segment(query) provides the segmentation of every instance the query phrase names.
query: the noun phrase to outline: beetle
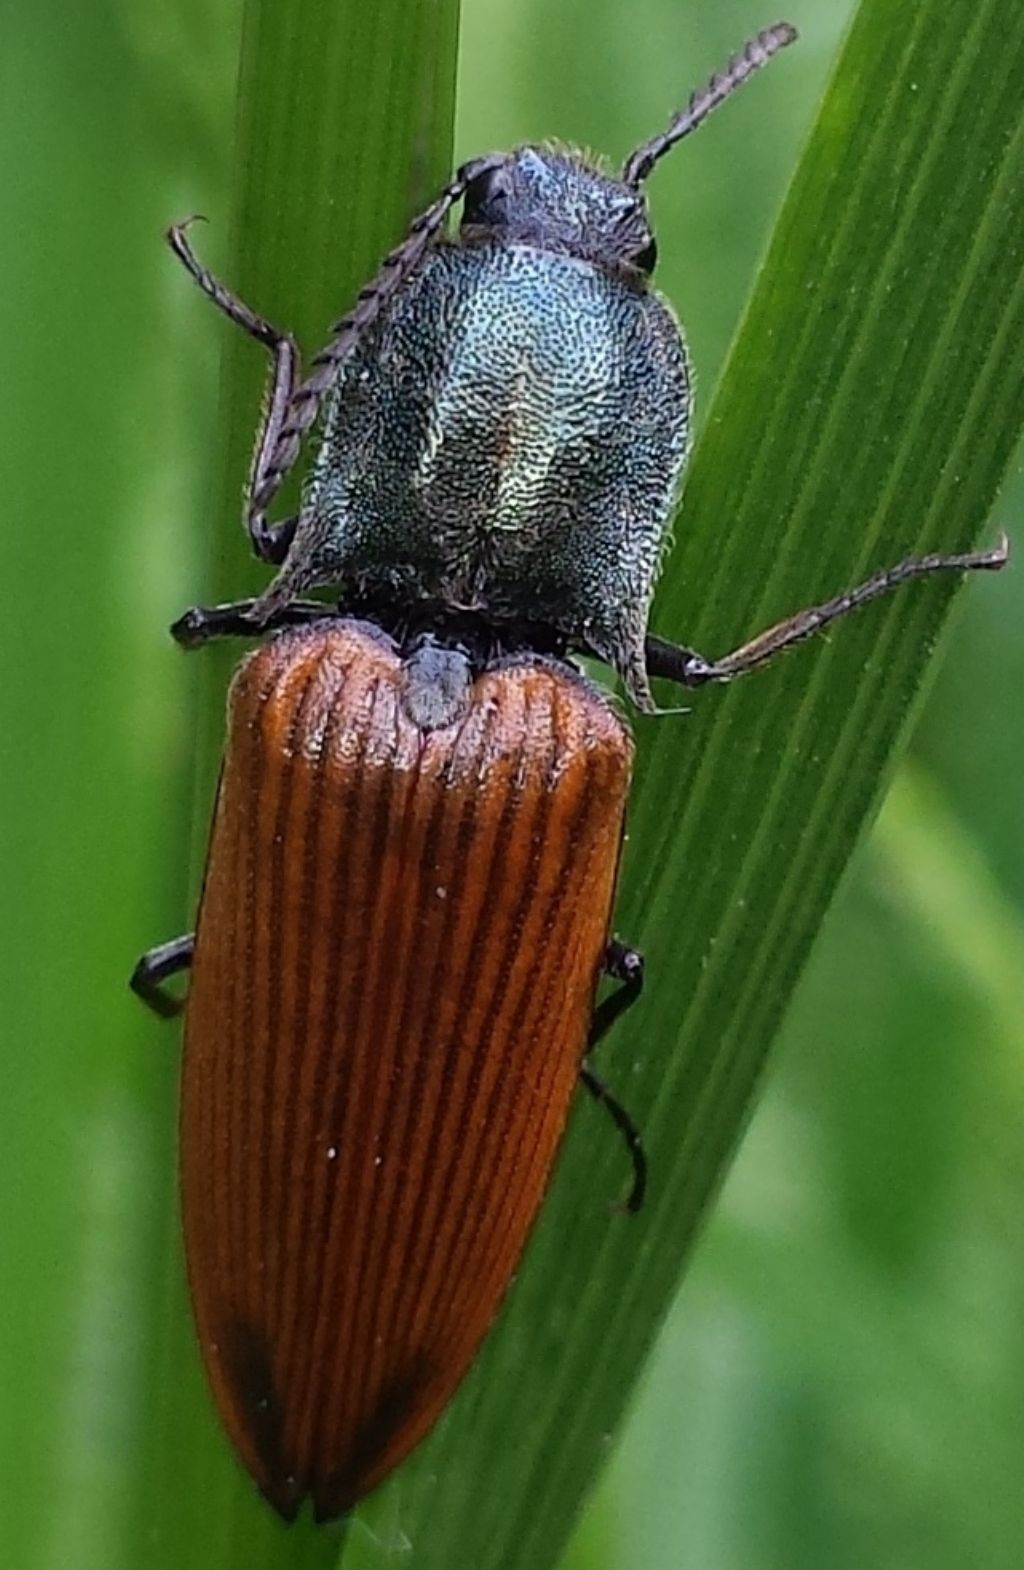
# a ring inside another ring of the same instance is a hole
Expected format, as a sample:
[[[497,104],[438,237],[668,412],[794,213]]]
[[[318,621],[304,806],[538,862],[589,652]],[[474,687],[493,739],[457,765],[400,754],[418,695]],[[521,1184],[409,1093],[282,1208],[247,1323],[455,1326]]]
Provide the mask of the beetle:
[[[534,145],[468,162],[412,226],[302,377],[297,345],[224,288],[196,259],[184,224],[169,231],[169,243],[206,296],[273,354],[271,385],[247,487],[246,524],[256,554],[279,570],[259,599],[187,611],[171,631],[185,647],[227,635],[268,635],[236,672],[196,934],[159,946],[139,960],[131,985],[160,1014],[179,1008],[165,981],[190,966],[181,1090],[181,1187],[187,1267],[200,1348],[224,1427],[265,1498],[288,1520],[309,1496],[318,1520],[341,1515],[388,1474],[431,1427],[467,1369],[501,1302],[545,1193],[578,1079],[606,1107],[624,1138],[635,1169],[627,1209],[641,1207],[647,1171],[638,1130],[588,1061],[593,1046],[642,990],[643,957],[609,934],[633,752],[630,731],[613,699],[572,664],[579,653],[606,660],[638,710],[654,711],[653,676],[691,688],[744,675],[847,612],[919,575],[1002,567],[1007,549],[907,560],[828,602],[793,615],[717,661],[647,634],[648,609],[690,439],[690,372],[681,330],[649,281],[657,254],[641,187],[657,161],[796,34],[785,22],[761,32],[613,177],[576,152]],[[266,512],[317,421],[321,435],[297,516],[274,525]],[[445,239],[445,218],[461,200],[461,231]],[[300,596],[326,584],[337,603]],[[618,984],[595,1008],[601,975]]]

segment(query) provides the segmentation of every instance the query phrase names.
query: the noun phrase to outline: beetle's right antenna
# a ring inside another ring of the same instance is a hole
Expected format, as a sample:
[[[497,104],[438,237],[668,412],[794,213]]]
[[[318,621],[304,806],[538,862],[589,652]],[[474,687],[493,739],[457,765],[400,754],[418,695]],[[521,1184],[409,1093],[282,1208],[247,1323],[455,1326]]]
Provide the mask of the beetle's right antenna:
[[[674,116],[666,130],[642,144],[630,154],[625,163],[622,178],[627,185],[638,186],[647,178],[656,162],[673,146],[699,127],[708,116],[750,77],[768,62],[772,56],[798,39],[797,30],[789,23],[781,22],[762,31],[747,43],[742,50],[731,58],[723,71],[714,75],[704,89],[693,93],[685,107]]]

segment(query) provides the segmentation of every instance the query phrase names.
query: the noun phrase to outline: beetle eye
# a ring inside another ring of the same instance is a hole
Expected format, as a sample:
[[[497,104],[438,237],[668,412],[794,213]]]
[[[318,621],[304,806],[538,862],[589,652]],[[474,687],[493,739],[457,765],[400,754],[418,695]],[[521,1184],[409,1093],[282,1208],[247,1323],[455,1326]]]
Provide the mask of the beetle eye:
[[[633,265],[648,276],[652,273],[657,261],[657,242],[652,235],[647,244],[632,259]]]
[[[500,224],[503,220],[508,198],[504,167],[498,166],[484,171],[469,183],[464,194],[462,224]]]

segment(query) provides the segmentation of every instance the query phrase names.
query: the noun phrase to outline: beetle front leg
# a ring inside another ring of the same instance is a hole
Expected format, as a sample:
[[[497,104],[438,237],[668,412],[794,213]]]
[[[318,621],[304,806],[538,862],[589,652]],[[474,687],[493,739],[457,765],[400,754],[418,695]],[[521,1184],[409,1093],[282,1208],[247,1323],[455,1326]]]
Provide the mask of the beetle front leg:
[[[637,999],[643,987],[644,961],[640,952],[614,939],[607,944],[602,970],[622,985],[595,1010],[588,1041],[587,1054],[580,1068],[581,1081],[594,1100],[604,1106],[624,1139],[633,1165],[633,1185],[625,1207],[633,1214],[643,1205],[647,1181],[647,1164],[640,1133],[631,1116],[589,1064],[588,1055],[615,1023]]]
[[[298,347],[293,337],[275,327],[224,286],[198,260],[187,237],[187,231],[195,217],[169,227],[166,236],[169,246],[201,290],[221,312],[267,349],[273,359],[270,383],[246,489],[245,524],[254,552],[260,559],[279,566],[283,561],[294,532],[294,519],[288,525],[274,526],[265,518],[265,505],[259,505],[255,497],[265,489],[271,457],[278,445],[299,381],[301,367]]]
[[[178,1014],[183,1006],[183,999],[174,996],[164,988],[163,984],[169,977],[189,968],[193,961],[195,934],[189,933],[154,947],[141,956],[135,967],[129,982],[131,988],[159,1017],[170,1018]]]

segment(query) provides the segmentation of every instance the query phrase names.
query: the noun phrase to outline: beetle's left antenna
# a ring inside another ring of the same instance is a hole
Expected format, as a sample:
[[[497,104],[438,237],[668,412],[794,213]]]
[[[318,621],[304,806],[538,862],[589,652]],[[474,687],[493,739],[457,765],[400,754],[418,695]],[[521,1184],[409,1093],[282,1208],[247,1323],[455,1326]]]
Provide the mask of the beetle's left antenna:
[[[335,386],[345,361],[350,357],[363,334],[372,326],[393,296],[419,264],[453,207],[463,196],[474,179],[505,161],[508,155],[495,153],[474,159],[461,166],[433,203],[414,219],[405,238],[384,259],[372,280],[361,290],[353,309],[334,325],[328,344],[313,358],[309,374],[295,390],[275,429],[264,431],[260,446],[262,461],[253,481],[248,500],[250,533],[261,526],[266,509],[297,460],[303,439],[317,418],[323,400]]]
[[[797,40],[797,30],[789,23],[781,22],[759,33],[731,58],[723,71],[715,74],[704,89],[694,92],[685,107],[673,116],[666,130],[637,147],[625,161],[622,178],[626,184],[637,186],[645,180],[658,160],[677,143],[699,127],[711,112],[782,49]]]

